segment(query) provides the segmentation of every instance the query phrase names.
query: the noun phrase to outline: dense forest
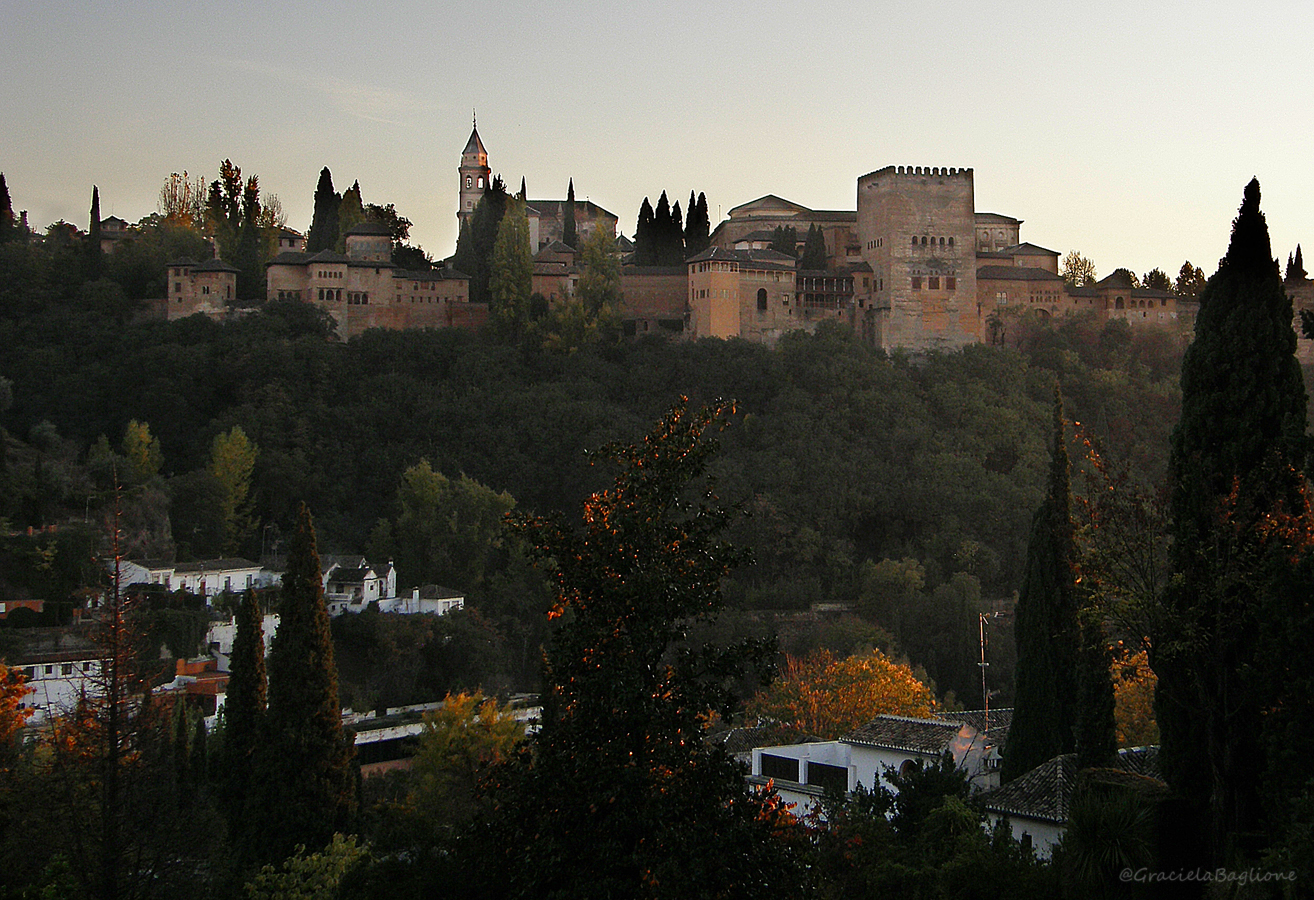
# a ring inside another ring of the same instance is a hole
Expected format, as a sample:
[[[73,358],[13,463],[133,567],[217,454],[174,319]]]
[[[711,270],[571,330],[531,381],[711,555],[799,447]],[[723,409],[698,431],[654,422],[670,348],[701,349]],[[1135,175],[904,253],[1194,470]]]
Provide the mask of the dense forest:
[[[734,341],[594,343],[567,354],[462,330],[372,332],[346,343],[335,339],[330,319],[308,304],[271,301],[251,315],[221,323],[200,316],[173,322],[145,320],[118,282],[78,280],[79,259],[49,242],[0,245],[0,375],[4,453],[0,515],[15,529],[104,519],[114,478],[131,471],[129,442],[149,442],[155,455],[123,500],[127,554],[188,558],[276,554],[302,500],[314,510],[324,551],[396,559],[400,587],[436,582],[466,590],[472,607],[503,631],[542,605],[542,588],[511,541],[487,534],[461,554],[434,554],[424,530],[417,465],[480,515],[570,510],[609,476],[588,454],[612,440],[632,438],[683,395],[698,403],[724,397],[736,407],[713,470],[720,494],[742,509],[732,535],[755,559],[732,572],[726,590],[736,627],[761,631],[763,610],[783,617],[840,604],[883,631],[796,624],[781,634],[786,649],[800,653],[822,644],[842,653],[874,640],[922,665],[940,692],[979,698],[977,613],[1007,609],[1019,582],[1030,518],[1044,487],[1048,406],[1057,380],[1081,432],[1149,484],[1163,478],[1168,430],[1177,417],[1180,339],[1163,332],[1134,332],[1123,323],[1074,318],[1057,325],[1023,321],[1011,330],[1011,345],[921,356],[887,355],[862,344],[843,326],[789,335],[774,348]],[[240,510],[225,494],[218,447],[239,432],[252,459]],[[500,686],[533,680],[531,634],[521,634],[516,675]],[[994,643],[996,689],[1011,694],[1007,639]],[[8,590],[39,590],[14,571]]]

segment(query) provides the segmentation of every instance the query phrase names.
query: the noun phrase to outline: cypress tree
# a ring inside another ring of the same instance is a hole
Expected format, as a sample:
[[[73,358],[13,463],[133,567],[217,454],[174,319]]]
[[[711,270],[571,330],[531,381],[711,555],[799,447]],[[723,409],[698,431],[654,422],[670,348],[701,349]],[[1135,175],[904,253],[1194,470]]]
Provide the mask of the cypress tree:
[[[573,186],[573,177],[568,182],[568,191],[563,210],[563,233],[562,242],[575,249],[577,240],[575,210],[575,196]]]
[[[87,280],[96,280],[100,278],[103,267],[103,257],[101,245],[100,205],[97,185],[93,185],[93,194],[90,212],[90,220],[86,243],[86,256],[87,262],[85,276]]]
[[[634,263],[638,266],[650,266],[655,264],[656,256],[654,245],[655,241],[655,214],[647,196],[645,196],[640,209],[635,231],[635,242]]]
[[[224,710],[225,728],[223,746],[224,768],[224,798],[231,824],[236,826],[243,813],[242,799],[246,788],[252,781],[257,754],[263,736],[267,689],[262,614],[259,602],[254,592],[248,590],[244,593],[235,618],[236,632],[230,658],[230,674]]]
[[[668,236],[664,264],[674,266],[684,264],[685,253],[683,215],[678,201],[671,207],[671,224]]]
[[[286,570],[283,576],[279,627],[274,637],[269,660],[269,682],[264,745],[260,748],[259,778],[265,805],[258,811],[263,827],[257,852],[266,861],[287,858],[298,843],[315,849],[327,845],[334,833],[348,828],[354,809],[353,739],[343,728],[328,615],[325,604],[313,522],[306,506],[302,504],[296,529],[290,541]]]
[[[696,198],[691,190],[686,216],[684,236],[686,258],[702,252],[710,246],[709,227],[705,194],[701,194]]]
[[[0,173],[0,245],[14,240],[16,233],[15,219],[13,213],[12,202],[5,178],[3,173]]]
[[[1075,535],[1071,517],[1070,471],[1062,399],[1056,386],[1053,416],[1053,438],[1047,495],[1033,517],[1022,586],[1016,608],[1015,637],[1017,650],[1015,710],[1004,749],[1002,779],[1007,782],[1056,756],[1073,751],[1078,648],[1077,589],[1074,565],[1076,557]]]
[[[457,257],[462,271],[471,277],[470,298],[472,302],[490,303],[490,282],[493,253],[497,237],[509,198],[502,177],[496,175],[476,206],[470,221],[468,242],[458,243]],[[468,243],[469,251],[464,250]]]
[[[653,235],[653,257],[652,265],[668,265],[672,243],[671,237],[673,226],[670,205],[665,191],[663,191],[654,212],[652,229]]]
[[[799,268],[813,270],[825,270],[827,257],[824,236],[820,228],[814,224],[811,224],[806,238],[804,248],[799,264]]]
[[[1079,626],[1080,645],[1076,673],[1076,719],[1074,727],[1075,749],[1079,768],[1113,766],[1117,758],[1117,741],[1115,711],[1116,701],[1111,673],[1112,656],[1098,609],[1084,609]]]
[[[1253,179],[1246,187],[1226,256],[1201,293],[1194,340],[1184,355],[1181,380],[1182,414],[1171,438],[1171,561],[1176,575],[1163,603],[1164,623],[1151,648],[1151,663],[1158,677],[1156,705],[1165,775],[1180,805],[1176,825],[1187,853],[1210,853],[1221,863],[1233,838],[1258,828],[1264,710],[1279,707],[1289,660],[1260,652],[1259,634],[1297,628],[1294,622],[1270,621],[1266,608],[1272,579],[1257,568],[1266,554],[1263,535],[1274,514],[1301,509],[1307,400],[1295,349],[1291,302],[1283,287],[1260,205],[1260,185]],[[1202,854],[1185,863],[1212,864]]]
[[[312,223],[307,235],[306,252],[313,253],[328,249],[333,249],[337,244],[339,232],[339,211],[341,196],[334,191],[331,173],[327,166],[321,172],[314,197],[314,209]]]

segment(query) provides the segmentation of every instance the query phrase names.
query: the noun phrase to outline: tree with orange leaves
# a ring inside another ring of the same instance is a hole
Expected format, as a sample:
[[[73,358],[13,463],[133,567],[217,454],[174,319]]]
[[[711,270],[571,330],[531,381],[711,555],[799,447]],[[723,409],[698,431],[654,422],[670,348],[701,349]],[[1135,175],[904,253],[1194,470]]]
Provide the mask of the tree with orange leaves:
[[[11,670],[0,662],[0,768],[4,764],[8,748],[13,742],[18,731],[22,729],[27,719],[32,713],[31,709],[24,708],[20,705],[22,698],[29,690],[25,685],[25,677],[20,671]]]
[[[894,661],[878,650],[838,659],[825,649],[801,658],[787,657],[781,676],[768,689],[758,692],[748,705],[748,714],[792,726],[823,739],[834,739],[883,714],[930,716],[936,705],[934,694],[914,673],[908,664]]]

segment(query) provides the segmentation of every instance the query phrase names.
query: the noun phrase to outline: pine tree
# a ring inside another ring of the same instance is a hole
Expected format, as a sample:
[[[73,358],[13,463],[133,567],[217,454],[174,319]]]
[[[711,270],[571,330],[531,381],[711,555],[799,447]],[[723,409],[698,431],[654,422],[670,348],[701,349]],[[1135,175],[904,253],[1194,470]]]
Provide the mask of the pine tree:
[[[86,240],[86,262],[85,278],[92,281],[99,279],[103,270],[103,254],[101,246],[101,223],[98,187],[93,185],[93,194],[90,212],[90,219],[88,232]]]
[[[757,897],[769,892],[797,895],[798,858],[780,836],[792,826],[768,795],[747,791],[737,764],[701,739],[707,710],[730,711],[734,686],[766,660],[769,645],[752,641],[734,648],[687,646],[689,625],[712,618],[723,605],[719,584],[728,567],[743,557],[720,539],[730,516],[702,480],[715,445],[711,435],[729,407],[693,412],[681,406],[667,414],[640,444],[606,448],[623,466],[612,487],[587,499],[582,524],[573,528],[556,519],[521,519],[542,560],[556,570],[558,629],[545,661],[542,723],[529,751],[494,772],[486,788],[493,807],[467,848],[487,855],[476,868],[502,884],[491,895],[517,897]]]
[[[568,182],[568,191],[563,210],[563,233],[562,242],[575,249],[577,243],[575,209],[575,195],[573,185],[573,177]]]
[[[827,256],[824,236],[820,228],[816,224],[811,224],[805,240],[803,252],[798,265],[800,269],[815,270],[824,270],[826,266]]]
[[[1151,663],[1157,676],[1156,713],[1162,736],[1162,762],[1169,785],[1183,804],[1178,825],[1188,847],[1203,848],[1221,863],[1234,835],[1254,831],[1259,824],[1263,711],[1278,705],[1286,660],[1259,653],[1258,636],[1267,629],[1283,630],[1285,623],[1269,621],[1266,612],[1275,565],[1265,573],[1267,523],[1304,505],[1301,470],[1305,455],[1306,394],[1295,350],[1291,302],[1281,282],[1260,203],[1260,185],[1253,179],[1245,190],[1226,255],[1201,294],[1194,339],[1182,360],[1182,412],[1170,445],[1172,562],[1176,575],[1164,602],[1165,623],[1151,646]]]
[[[325,250],[332,250],[337,244],[339,232],[339,207],[341,203],[341,196],[334,191],[331,173],[327,166],[321,171],[314,197],[314,209],[312,223],[307,235],[306,252],[315,253]]]
[[[347,829],[354,813],[353,738],[344,731],[338,697],[336,671],[313,523],[308,509],[302,504],[296,530],[290,540],[286,570],[283,576],[279,626],[272,642],[268,668],[268,698],[264,744],[260,749],[258,780],[261,799],[259,842],[253,849],[256,858],[274,862],[290,856],[298,843],[312,849],[326,846],[335,832]]]
[[[1047,496],[1033,516],[1023,580],[1016,609],[1015,637],[1017,648],[1015,711],[1004,749],[1002,779],[1007,782],[1056,756],[1073,751],[1078,643],[1075,533],[1071,517],[1070,471],[1062,399],[1056,386],[1053,417],[1053,438]]]

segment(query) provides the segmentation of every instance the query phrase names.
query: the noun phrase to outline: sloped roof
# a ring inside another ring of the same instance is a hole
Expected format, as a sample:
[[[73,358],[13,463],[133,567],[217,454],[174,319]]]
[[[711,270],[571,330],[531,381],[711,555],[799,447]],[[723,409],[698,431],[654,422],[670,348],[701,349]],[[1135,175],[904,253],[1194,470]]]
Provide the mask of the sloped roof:
[[[933,755],[939,755],[948,750],[963,727],[963,723],[892,715],[883,715],[841,737],[840,742]]]
[[[1022,242],[1022,243],[1004,248],[998,252],[1011,256],[1028,256],[1026,255],[1038,256],[1043,255],[1057,257],[1061,254],[1057,251],[1053,251],[1039,246],[1029,242]]]
[[[486,156],[486,151],[477,131],[477,127],[474,127],[466,146],[461,155],[478,154]]]
[[[1013,708],[1000,708],[987,711],[983,709],[965,710],[954,712],[938,712],[934,716],[941,720],[966,724],[1000,744],[1007,737],[1013,715]]]
[[[974,215],[975,222],[979,224],[1020,224],[1024,221],[1010,216],[995,213],[983,212],[976,212]]]
[[[176,574],[181,574],[205,572],[215,572],[246,569],[257,569],[261,567],[259,564],[243,558],[222,558],[182,563],[177,563],[174,568]]]
[[[339,568],[333,571],[330,577],[330,582],[339,583],[363,583],[368,576],[374,574],[370,568],[366,567],[359,568]]]
[[[1064,281],[1063,277],[1043,269],[1031,267],[1000,265],[980,266],[977,271],[978,280],[1044,281]]]
[[[351,263],[353,260],[348,256],[326,249],[314,254],[304,261],[308,263]]]
[[[194,272],[238,272],[238,269],[226,263],[219,259],[211,259],[195,265],[193,269]]]
[[[1067,822],[1078,773],[1076,754],[1065,754],[1046,762],[1002,786],[983,793],[981,798],[986,809],[992,812],[1063,824]],[[1119,752],[1115,770],[1137,778],[1161,779],[1157,747],[1128,748]]]
[[[392,233],[391,229],[386,226],[379,223],[367,221],[363,221],[355,225],[345,233],[347,236],[356,235],[385,236],[391,238]]]
[[[797,262],[794,257],[768,249],[733,249],[714,246],[686,260],[686,263],[691,263],[718,260],[734,261],[759,267],[792,270]]]
[[[588,200],[575,199],[575,210],[577,215],[583,215],[589,219],[604,216],[619,221],[618,216]],[[525,201],[528,206],[537,210],[541,213],[550,213],[555,216],[563,214],[562,210],[566,200],[537,200],[531,199]]]

